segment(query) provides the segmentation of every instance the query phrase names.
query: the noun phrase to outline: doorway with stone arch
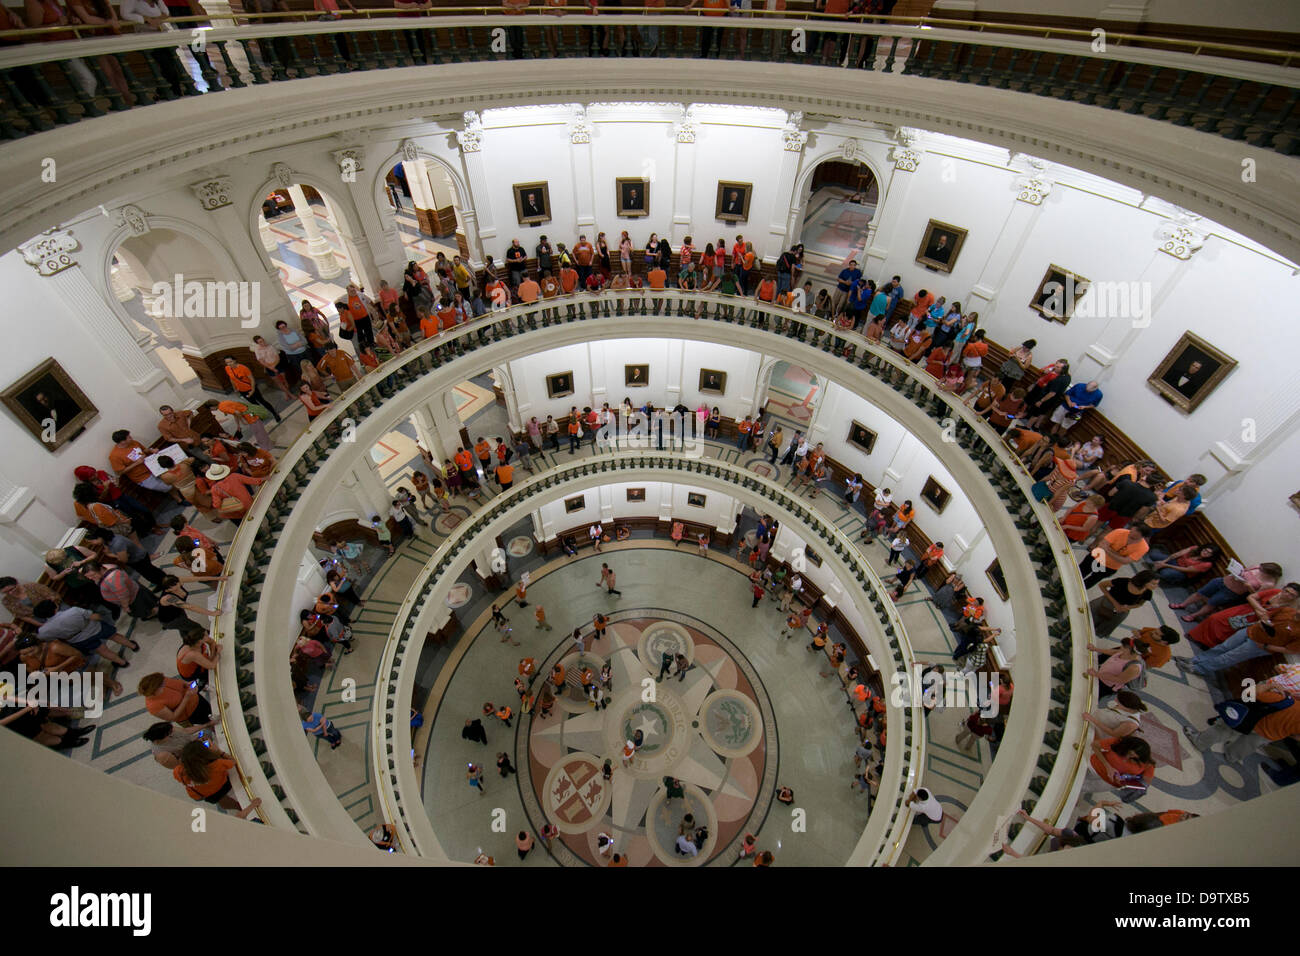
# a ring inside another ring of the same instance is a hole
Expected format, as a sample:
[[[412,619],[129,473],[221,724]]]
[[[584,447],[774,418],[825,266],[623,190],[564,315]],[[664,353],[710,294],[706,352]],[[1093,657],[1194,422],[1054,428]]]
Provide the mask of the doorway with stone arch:
[[[810,370],[786,361],[778,361],[771,366],[764,393],[762,406],[766,414],[775,416],[805,431],[813,419],[817,403],[824,389],[824,382]]]
[[[833,159],[820,163],[814,170],[805,188],[803,224],[800,237],[805,247],[805,256],[824,263],[829,270],[836,273],[853,258],[862,266],[870,224],[874,219],[879,201],[879,184],[871,169],[864,163]]]
[[[262,244],[278,274],[281,283],[297,311],[304,299],[321,311],[336,325],[337,315],[333,304],[344,295],[348,282],[355,281],[356,271],[345,243],[341,238],[338,222],[328,196],[310,185],[296,183],[287,187],[273,186],[261,199],[261,210],[257,224]],[[377,290],[367,290],[373,297]]]

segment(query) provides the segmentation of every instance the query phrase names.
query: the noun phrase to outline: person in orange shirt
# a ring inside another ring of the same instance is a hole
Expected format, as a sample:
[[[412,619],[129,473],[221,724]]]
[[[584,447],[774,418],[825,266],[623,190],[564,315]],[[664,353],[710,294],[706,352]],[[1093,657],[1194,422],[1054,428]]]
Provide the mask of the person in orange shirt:
[[[934,542],[927,550],[922,557],[921,564],[923,570],[927,569],[936,564],[941,560],[944,554],[944,546],[942,542]]]
[[[537,301],[541,292],[541,288],[539,284],[527,275],[518,287],[517,292],[520,301],[526,304],[530,304]]]
[[[906,527],[915,517],[915,510],[911,500],[906,500],[902,506],[898,508],[894,516],[892,525],[890,529],[892,533],[901,533]]]
[[[512,486],[513,480],[513,466],[502,461],[495,469],[495,473],[496,479],[502,491],[508,490]]]
[[[198,740],[190,740],[179,753],[179,762],[173,769],[174,780],[183,785],[190,796],[195,800],[216,805],[226,810],[238,811],[235,815],[245,820],[260,804],[260,799],[251,800],[247,808],[241,808],[238,802],[231,794],[230,772],[236,768],[232,758],[214,752]]]
[[[492,446],[484,437],[480,436],[474,446],[474,451],[485,474],[490,474],[492,469],[491,461],[492,453]]]
[[[1096,549],[1085,555],[1079,565],[1085,589],[1089,589],[1104,579],[1112,576],[1127,565],[1141,559],[1150,548],[1142,525],[1130,525],[1111,532],[1101,538]]]
[[[212,505],[222,517],[234,520],[242,519],[252,502],[252,493],[250,489],[263,483],[264,479],[250,477],[233,472],[226,465],[211,465],[205,474],[211,484]]]
[[[579,242],[573,247],[573,259],[577,267],[576,280],[579,285],[585,288],[587,278],[592,271],[591,267],[594,255],[594,248],[584,235],[579,235]],[[564,273],[562,269],[561,276],[562,285],[565,285],[563,277]],[[571,291],[566,287],[566,292]]]
[[[720,54],[722,35],[722,28],[715,26],[701,26],[700,31],[700,58],[707,58],[711,56],[715,58]],[[710,18],[725,16],[729,10],[729,0],[691,0],[685,10],[691,10],[699,6],[703,7],[704,16]]]
[[[331,405],[331,400],[325,392],[314,390],[308,383],[304,382],[300,386],[298,399],[306,408],[309,420],[314,419]]]
[[[263,396],[250,369],[246,366],[241,364],[233,357],[227,356],[224,361],[226,374],[234,390],[243,397],[246,402],[254,401],[270,410],[277,423],[281,420],[273,405]]]
[[[354,360],[339,349],[336,344],[331,343],[317,366],[320,373],[331,375],[342,390],[346,390],[361,375]]]
[[[144,488],[170,494],[178,501],[182,500],[179,494],[168,485],[152,475],[145,460],[149,452],[143,445],[132,437],[130,431],[122,428],[111,435],[114,445],[109,454],[110,465],[115,473]]]
[[[194,724],[205,724],[211,719],[211,707],[205,699],[184,682],[176,678],[168,678],[163,673],[153,672],[142,677],[137,686],[137,692],[144,700],[147,711],[157,719],[178,723],[189,721]]]
[[[756,295],[757,300],[770,303],[774,302],[776,293],[776,283],[771,277],[764,277],[759,283]]]
[[[419,326],[423,340],[436,337],[438,335],[440,326],[438,318],[432,315],[421,306],[418,311]]]
[[[241,402],[232,400],[210,401],[204,404],[235,419],[241,435],[246,430],[251,434],[258,447],[269,449],[273,448],[274,444],[260,418],[252,412],[249,406]]]
[[[561,267],[559,275],[559,281],[562,292],[566,295],[572,294],[577,287],[579,282],[579,273],[571,266],[567,264]]]
[[[472,497],[477,495],[479,485],[471,453],[462,447],[458,447],[457,452],[453,457],[462,482],[462,486],[466,489],[466,493]]]

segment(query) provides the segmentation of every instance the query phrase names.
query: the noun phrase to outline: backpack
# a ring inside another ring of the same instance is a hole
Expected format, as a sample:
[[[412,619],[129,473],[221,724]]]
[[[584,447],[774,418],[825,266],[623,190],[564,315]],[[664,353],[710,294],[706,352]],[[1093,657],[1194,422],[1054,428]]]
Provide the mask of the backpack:
[[[1285,695],[1281,700],[1271,703],[1257,701],[1249,702],[1238,700],[1226,700],[1215,704],[1215,708],[1226,726],[1230,727],[1243,734],[1252,732],[1257,723],[1266,716],[1294,705],[1294,698]]]

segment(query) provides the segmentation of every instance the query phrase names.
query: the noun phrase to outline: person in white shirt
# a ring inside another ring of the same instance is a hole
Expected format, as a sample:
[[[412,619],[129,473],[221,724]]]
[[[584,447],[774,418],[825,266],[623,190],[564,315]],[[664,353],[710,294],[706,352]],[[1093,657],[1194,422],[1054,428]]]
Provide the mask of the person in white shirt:
[[[698,855],[698,849],[692,840],[686,834],[680,834],[676,840],[676,850],[678,854],[686,856],[695,857]]]
[[[1135,733],[1140,729],[1140,714],[1148,709],[1139,696],[1131,691],[1121,690],[1103,706],[1096,707],[1091,713],[1083,715],[1083,720],[1095,727],[1099,736],[1108,737],[1125,737]]]
[[[589,529],[588,534],[594,546],[595,551],[599,553],[602,541],[603,530],[600,524],[593,524]]]
[[[943,808],[935,796],[925,788],[919,788],[908,797],[906,805],[911,806],[914,812],[913,820],[925,826],[942,821],[943,817]]]

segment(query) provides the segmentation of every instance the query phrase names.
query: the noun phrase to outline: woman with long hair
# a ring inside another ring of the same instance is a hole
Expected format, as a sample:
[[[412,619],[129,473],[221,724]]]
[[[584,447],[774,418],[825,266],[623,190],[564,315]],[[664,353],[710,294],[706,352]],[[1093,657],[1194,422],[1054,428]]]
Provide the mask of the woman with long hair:
[[[633,245],[627,231],[622,231],[619,246],[620,262],[624,276],[632,276],[632,257]]]
[[[644,270],[646,274],[653,270],[657,262],[659,250],[659,239],[656,233],[651,233],[646,245],[644,252]]]
[[[608,280],[612,273],[612,265],[609,247],[604,232],[599,232],[597,236],[596,249],[598,264],[597,268],[604,278]]]
[[[238,817],[245,819],[261,804],[259,799],[252,800],[247,808],[241,808],[238,802],[231,794],[232,785],[228,774],[235,768],[234,761],[225,755],[219,756],[197,739],[185,745],[179,756],[179,763],[173,770],[174,777],[194,800],[214,804],[226,810],[236,811]]]

